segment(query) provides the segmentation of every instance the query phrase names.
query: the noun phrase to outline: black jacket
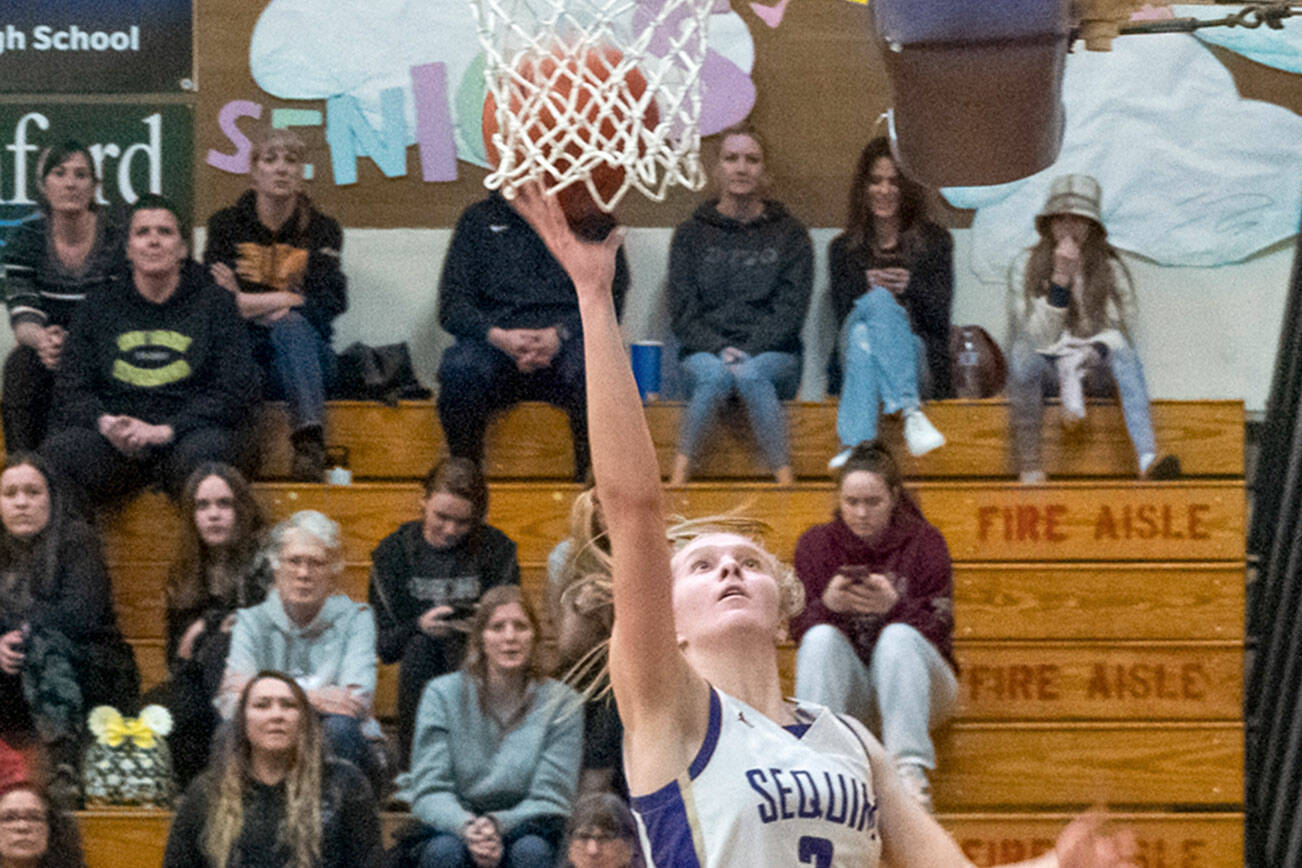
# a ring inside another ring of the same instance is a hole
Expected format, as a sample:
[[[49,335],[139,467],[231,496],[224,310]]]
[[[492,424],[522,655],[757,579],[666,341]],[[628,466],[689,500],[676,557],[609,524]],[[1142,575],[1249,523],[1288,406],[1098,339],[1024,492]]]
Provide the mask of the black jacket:
[[[425,611],[437,605],[468,605],[473,603],[489,588],[506,584],[519,584],[520,576],[515,543],[499,530],[486,524],[479,524],[454,546],[441,550],[434,549],[424,542],[420,520],[404,524],[382,540],[372,553],[372,567],[368,597],[376,616],[378,654],[386,664],[401,660],[408,642],[420,632],[416,622]],[[427,556],[428,574],[418,575],[418,563],[423,550]],[[461,643],[461,636],[455,635],[431,641]]]
[[[295,281],[302,280],[296,287],[305,300],[301,312],[328,343],[332,335],[332,321],[347,309],[347,280],[340,267],[342,232],[338,221],[319,212],[305,201],[281,227],[273,232],[261,222],[256,211],[256,193],[248,191],[231,207],[218,211],[209,220],[204,265],[222,262],[236,272],[241,290],[252,293],[289,290]]]
[[[490,327],[536,329],[559,325],[576,337],[581,331],[577,299],[572,281],[532,228],[499,193],[468,207],[459,219],[445,259],[439,290],[439,325],[457,338],[485,339]],[[629,281],[627,261],[622,247],[617,255],[613,289],[616,312],[621,312]]]
[[[158,305],[140,294],[128,273],[103,290],[94,305],[82,305],[75,317],[62,356],[56,382],[56,408],[64,426],[96,429],[101,414],[125,414],[152,424],[170,424],[177,439],[192,430],[209,427],[233,429],[242,422],[258,397],[259,376],[251,355],[248,334],[230,294],[213,283],[204,268],[191,260],[182,264],[180,284],[168,300]]]
[[[718,213],[716,200],[699,205],[692,217],[677,227],[671,243],[668,280],[672,329],[680,344],[680,357],[698,352],[717,353],[730,345],[751,355],[771,351],[801,353],[801,334],[811,294],[813,266],[812,244],[806,228],[777,201],[766,201],[762,216],[746,224]]]
[[[358,868],[382,865],[381,832],[376,802],[366,778],[351,763],[331,758],[323,760],[321,787],[321,857],[317,868]],[[280,868],[293,863],[278,834],[286,813],[285,783],[272,787],[249,779],[245,784],[242,830],[233,845],[226,864],[232,868]],[[164,868],[201,868],[214,864],[203,852],[202,840],[216,795],[217,782],[211,770],[195,779],[187,789],[169,831],[163,863]]]
[[[932,394],[923,397],[940,399],[953,397],[949,337],[953,292],[953,241],[947,230],[929,222],[921,224],[919,242],[907,255],[905,266],[910,272],[910,280],[900,301],[908,312],[913,332],[924,340],[928,368],[932,379]],[[837,319],[838,334],[856,299],[869,290],[865,271],[879,266],[871,251],[864,248],[851,248],[847,234],[840,234],[829,243],[830,292]],[[829,366],[829,392],[839,393],[841,371],[839,354],[833,353]]]

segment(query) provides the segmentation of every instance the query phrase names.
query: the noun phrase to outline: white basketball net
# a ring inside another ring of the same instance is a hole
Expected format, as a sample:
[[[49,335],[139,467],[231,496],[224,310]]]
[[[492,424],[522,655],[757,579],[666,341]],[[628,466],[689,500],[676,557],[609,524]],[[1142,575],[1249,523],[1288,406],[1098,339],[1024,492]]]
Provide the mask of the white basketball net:
[[[488,90],[496,104],[497,131],[491,139],[501,160],[484,184],[510,198],[519,184],[536,179],[551,193],[582,183],[602,209],[610,211],[631,187],[660,202],[674,183],[698,190],[706,180],[699,161],[701,98],[700,72],[706,53],[707,22],[713,0],[471,0],[486,58],[485,71]],[[591,176],[604,167],[623,168],[622,182],[614,192],[603,195]],[[658,110],[658,122],[648,125],[645,115],[652,103]]]

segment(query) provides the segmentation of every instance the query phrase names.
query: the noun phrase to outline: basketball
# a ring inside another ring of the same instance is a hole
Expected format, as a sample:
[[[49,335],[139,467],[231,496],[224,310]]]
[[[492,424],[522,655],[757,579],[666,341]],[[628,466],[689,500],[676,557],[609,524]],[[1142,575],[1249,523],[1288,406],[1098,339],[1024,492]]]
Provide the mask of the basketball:
[[[616,155],[629,145],[618,137],[629,135],[624,121],[630,108],[646,94],[647,78],[636,68],[628,69],[621,82],[611,82],[612,73],[623,60],[623,54],[609,45],[588,50],[577,56],[560,44],[542,58],[526,58],[516,67],[516,73],[541,100],[520,134],[543,152],[547,162],[560,175],[572,169],[594,151]],[[605,227],[613,223],[583,183],[573,183],[556,193],[569,222],[577,229]],[[625,167],[611,161],[601,161],[590,169],[590,178],[601,199],[609,201],[625,182]],[[492,138],[498,131],[496,97],[490,90],[485,100],[482,118],[483,139],[488,160],[496,168],[501,156]],[[643,113],[643,128],[652,130],[659,121],[659,111],[653,99]],[[519,85],[513,88],[508,111],[518,116],[524,106]],[[617,99],[593,99],[596,93],[613,85]],[[637,142],[639,157],[646,152],[645,142]],[[526,157],[520,149],[516,151],[518,160]]]

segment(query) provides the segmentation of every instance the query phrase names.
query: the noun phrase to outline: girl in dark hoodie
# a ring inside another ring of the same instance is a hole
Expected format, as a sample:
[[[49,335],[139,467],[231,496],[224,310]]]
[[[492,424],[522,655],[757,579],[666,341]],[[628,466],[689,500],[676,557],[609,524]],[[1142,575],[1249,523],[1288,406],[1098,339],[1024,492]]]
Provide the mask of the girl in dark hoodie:
[[[763,197],[769,183],[764,173],[763,146],[756,132],[740,126],[723,132],[714,175],[720,197],[702,204],[688,221],[678,227],[671,243],[669,281],[672,328],[680,346],[680,359],[690,385],[691,396],[685,412],[671,482],[682,485],[721,406],[734,392],[740,397],[764,456],[780,485],[792,482],[786,422],[780,401],[794,399],[800,380],[802,346],[800,336],[811,293],[813,263],[812,244],[806,228],[777,201]]]
[[[937,764],[929,732],[949,715],[957,698],[956,664],[953,655],[953,582],[950,555],[942,534],[924,519],[912,497],[902,489],[899,468],[886,447],[872,441],[855,447],[840,470],[838,484],[839,505],[832,522],[812,527],[798,539],[794,566],[806,592],[807,605],[791,623],[793,638],[798,641],[796,696],[880,724],[881,738],[908,788],[923,806],[931,809],[927,771]]]

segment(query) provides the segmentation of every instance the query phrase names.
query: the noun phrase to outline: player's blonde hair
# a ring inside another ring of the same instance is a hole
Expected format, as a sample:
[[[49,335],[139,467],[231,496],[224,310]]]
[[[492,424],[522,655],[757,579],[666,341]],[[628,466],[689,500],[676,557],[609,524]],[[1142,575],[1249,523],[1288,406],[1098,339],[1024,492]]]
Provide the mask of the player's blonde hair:
[[[707,516],[693,519],[673,515],[666,530],[666,537],[673,552],[677,553],[701,537],[714,534],[732,534],[746,538],[756,543],[768,566],[768,571],[777,583],[779,594],[780,633],[785,639],[788,621],[803,610],[807,595],[793,568],[768,551],[764,544],[764,537],[773,530],[766,522],[733,513]],[[581,690],[587,700],[609,692],[608,646],[609,636],[576,662],[565,675],[564,680],[572,685],[586,685]],[[606,570],[590,572],[574,578],[566,588],[566,595],[588,589],[582,596],[587,601],[584,614],[595,613],[604,607],[613,608],[612,581],[609,568],[609,555],[601,559],[606,566]]]

